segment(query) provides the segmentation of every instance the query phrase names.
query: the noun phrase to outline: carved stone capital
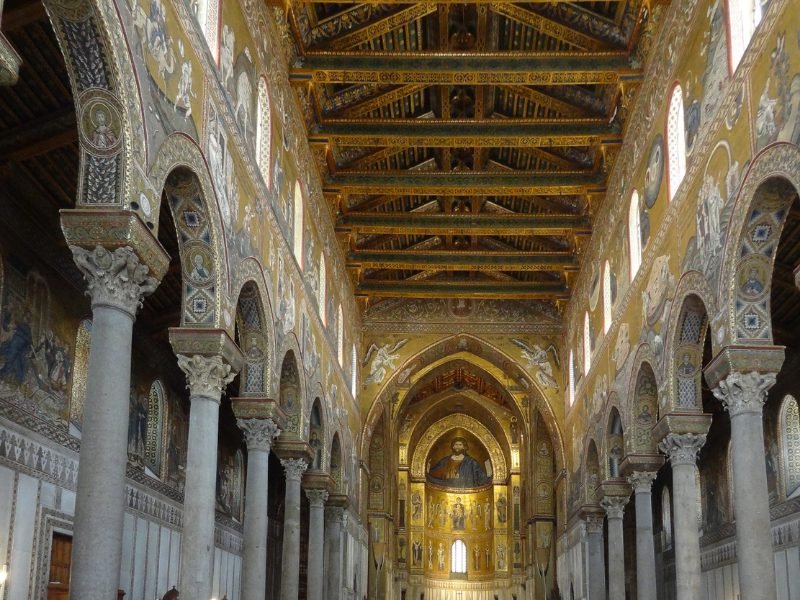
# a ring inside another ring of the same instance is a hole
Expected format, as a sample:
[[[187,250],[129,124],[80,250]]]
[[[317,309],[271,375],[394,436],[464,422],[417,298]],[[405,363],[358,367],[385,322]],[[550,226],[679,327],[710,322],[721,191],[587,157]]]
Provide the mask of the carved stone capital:
[[[154,292],[159,283],[157,279],[149,275],[150,267],[141,263],[132,248],[127,246],[117,248],[112,251],[98,245],[93,250],[75,246],[70,246],[75,263],[87,282],[87,293],[91,298],[92,307],[99,306],[111,306],[134,316],[137,310],[141,306],[143,297]]]
[[[300,480],[308,465],[307,461],[303,459],[290,458],[288,459],[282,459],[281,463],[285,470],[286,478],[287,480],[296,481],[300,481]]]
[[[659,449],[668,456],[670,461],[674,465],[695,465],[699,451],[705,443],[706,439],[706,434],[680,434],[670,433],[663,439],[659,445]]]
[[[600,500],[600,505],[604,508],[609,519],[622,519],[625,505],[629,502],[629,497],[621,496],[607,496]]]
[[[344,507],[338,506],[327,506],[325,509],[325,516],[326,522],[336,522],[341,523],[343,519],[344,513]]]
[[[259,450],[269,453],[273,441],[281,432],[277,424],[270,419],[254,419],[237,419],[237,425],[243,431],[246,441],[248,451]]]
[[[628,480],[632,487],[633,487],[634,493],[650,493],[651,491],[652,485],[657,475],[657,472],[645,471],[634,471],[628,476]]]
[[[327,490],[321,489],[306,489],[305,493],[309,501],[310,507],[323,507],[328,498],[329,494]]]
[[[213,356],[207,357],[198,355],[188,356],[177,354],[178,365],[187,377],[190,394],[190,398],[201,397],[215,401],[219,403],[223,388],[234,379],[235,375],[230,365],[224,362],[220,356]]]
[[[744,373],[733,371],[726,378],[718,382],[718,386],[712,390],[715,397],[721,401],[732,418],[740,414],[747,413],[761,414],[768,390],[773,386],[776,380],[776,374],[754,372]]]
[[[585,520],[587,533],[592,534],[598,533],[603,534],[604,518],[601,514],[592,514],[585,516]]]

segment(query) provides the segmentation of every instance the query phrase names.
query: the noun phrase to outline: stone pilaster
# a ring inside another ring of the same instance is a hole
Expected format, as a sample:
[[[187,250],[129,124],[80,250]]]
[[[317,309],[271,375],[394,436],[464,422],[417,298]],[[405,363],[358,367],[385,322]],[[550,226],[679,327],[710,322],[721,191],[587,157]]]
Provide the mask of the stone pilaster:
[[[309,519],[309,538],[308,542],[307,595],[308,600],[323,600],[324,570],[324,555],[325,503],[330,495],[326,489],[306,489],[305,492],[310,504]]]
[[[213,572],[215,501],[219,407],[224,388],[233,380],[242,363],[242,354],[225,331],[217,330],[202,330],[170,329],[170,341],[177,355],[178,365],[186,376],[190,395],[190,410],[184,500],[184,525],[181,543],[181,557],[178,587],[182,595],[191,598],[210,598]]]
[[[720,381],[712,391],[729,412],[731,420],[731,449],[740,593],[742,598],[762,598],[769,600],[776,598],[774,562],[770,525],[769,503],[766,472],[762,413],[768,390],[775,384],[776,373],[740,372],[733,371]]]
[[[656,588],[654,584],[656,577],[655,554],[653,533],[652,500],[651,488],[656,476],[656,472],[644,471],[634,471],[627,478],[634,491],[635,503],[636,533],[636,562],[637,584],[637,600],[656,600]]]
[[[248,452],[244,526],[244,545],[242,571],[242,600],[264,600],[266,593],[264,582],[267,576],[268,500],[268,478],[269,454],[273,441],[280,433],[278,426],[272,419],[240,419],[236,422],[245,435]]]
[[[608,554],[609,558],[608,571],[609,581],[608,600],[625,600],[625,573],[623,523],[624,507],[629,501],[629,496],[606,496],[599,502],[606,512],[608,523]]]
[[[284,518],[284,529],[282,559],[281,600],[297,600],[299,592],[300,542],[300,521],[301,517],[300,502],[301,477],[310,462],[305,458],[285,458],[280,461],[285,470],[286,482]]]
[[[605,567],[603,533],[604,518],[601,512],[584,515],[587,535],[588,575],[588,600],[606,600]]]
[[[132,332],[135,315],[144,297],[155,290],[161,273],[153,273],[130,247],[120,247],[111,251],[98,244],[89,249],[70,245],[75,262],[87,281],[87,293],[91,299],[93,325],[86,384],[86,392],[76,499],[72,561],[72,581],[71,598],[111,598],[116,596],[119,578],[124,515],[131,363]]]
[[[696,471],[696,462],[698,454],[706,439],[706,434],[688,433],[684,434],[670,433],[660,442],[659,449],[667,455],[672,465],[673,481],[673,518],[674,526],[677,600],[696,600],[701,597],[700,556],[697,506]]]

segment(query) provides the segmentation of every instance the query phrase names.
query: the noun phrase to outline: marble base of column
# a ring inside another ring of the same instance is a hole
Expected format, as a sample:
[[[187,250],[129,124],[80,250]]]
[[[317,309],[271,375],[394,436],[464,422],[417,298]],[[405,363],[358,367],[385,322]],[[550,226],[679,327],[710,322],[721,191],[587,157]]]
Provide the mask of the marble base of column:
[[[636,545],[637,600],[657,600],[656,587],[656,573],[653,528],[651,487],[657,473],[645,471],[635,471],[627,478],[633,487],[635,498]]]
[[[307,577],[307,600],[323,600],[324,571],[324,533],[325,525],[324,504],[328,497],[328,491],[321,489],[306,489],[306,495],[310,504],[309,519],[309,527]]]
[[[776,585],[765,461],[762,410],[768,389],[774,385],[776,374],[744,373],[733,372],[713,390],[714,395],[723,402],[730,414],[731,424],[731,450],[739,583],[741,598],[757,598],[765,600],[776,599]]]
[[[307,460],[291,458],[281,460],[286,476],[284,515],[284,527],[282,557],[281,600],[297,600],[299,592],[301,508],[301,489],[300,484],[302,475],[307,467]]]
[[[603,528],[604,518],[599,514],[595,514],[585,516],[587,536],[588,568],[588,600],[606,600],[605,563],[603,537]]]
[[[672,466],[673,489],[672,500],[674,527],[676,582],[676,600],[699,600],[701,596],[700,556],[696,477],[696,462],[697,456],[706,439],[706,434],[677,434],[669,433],[658,447],[668,456]]]

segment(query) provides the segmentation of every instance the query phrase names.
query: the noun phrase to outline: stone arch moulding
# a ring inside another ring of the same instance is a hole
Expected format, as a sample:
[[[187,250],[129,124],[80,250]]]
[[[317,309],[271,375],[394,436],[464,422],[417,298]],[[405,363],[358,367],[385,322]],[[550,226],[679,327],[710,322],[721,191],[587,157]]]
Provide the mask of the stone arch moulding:
[[[627,403],[623,404],[624,410],[622,414],[624,431],[630,432],[625,438],[625,453],[658,452],[653,442],[652,429],[658,420],[660,407],[660,396],[659,387],[648,345],[642,344],[637,352],[634,362],[634,367],[627,385]],[[655,398],[641,395],[649,390],[655,394]],[[652,391],[646,379],[652,376]]]
[[[789,199],[765,202],[758,192],[770,179],[783,180],[794,188],[794,194],[800,193],[800,148],[790,143],[776,143],[766,148],[755,157],[743,179],[732,212],[729,234],[724,247],[717,306],[721,309],[714,321],[716,327],[722,327],[721,339],[714,339],[720,347],[738,343],[769,345],[773,343],[769,302],[773,264],[781,234],[788,212]],[[740,293],[739,274],[758,258],[759,253],[764,257],[765,280],[761,282],[765,291],[757,300],[745,297]]]
[[[233,317],[228,309],[231,285],[220,214],[217,202],[208,200],[216,198],[207,165],[200,149],[192,139],[183,134],[175,133],[166,138],[159,147],[150,171],[151,180],[159,191],[168,187],[168,178],[174,172],[184,169],[194,175],[196,189],[188,190],[186,197],[170,200],[170,207],[176,227],[179,231],[178,240],[181,262],[183,269],[183,325],[225,328],[229,334],[233,334]],[[194,261],[197,254],[205,254],[214,272],[205,280],[193,280],[190,276],[195,265]],[[157,217],[160,207],[161,195],[152,210],[153,215]]]
[[[274,337],[271,331],[272,320],[266,315],[270,314],[264,304],[263,297],[264,290],[259,284],[258,279],[248,279],[240,286],[235,305],[235,317],[239,335],[239,342],[245,361],[241,394],[248,395],[264,396],[271,387],[272,373],[272,364],[274,352]]]
[[[433,445],[436,441],[448,432],[456,428],[464,428],[471,431],[486,445],[492,464],[493,472],[492,481],[496,484],[504,484],[508,477],[508,470],[506,460],[498,442],[488,429],[477,420],[467,415],[461,414],[452,414],[431,425],[423,434],[414,451],[411,464],[411,480],[425,481],[425,460]]]
[[[241,261],[236,269],[231,270],[234,274],[233,289],[237,291],[236,296],[232,296],[232,306],[235,311],[244,286],[250,283],[256,286],[259,298],[258,304],[261,318],[261,330],[266,340],[266,347],[268,351],[264,391],[268,394],[272,389],[275,375],[274,364],[276,349],[277,335],[275,329],[269,283],[266,279],[264,270],[259,260],[254,257],[248,257]]]
[[[115,3],[110,0],[46,0],[44,3],[63,53],[72,88],[79,130],[80,152],[80,171],[77,201],[78,206],[129,206],[134,191],[146,186],[130,181],[137,171],[135,164],[144,165],[146,158],[146,146],[142,104],[134,66],[127,45],[123,25]],[[96,115],[102,111],[108,126],[114,134],[115,143],[98,145],[93,142]]]
[[[301,438],[307,437],[306,425],[309,423],[308,416],[310,409],[308,397],[309,392],[299,344],[293,332],[284,337],[281,347],[276,356],[276,361],[274,370],[276,374],[274,378],[275,384],[272,397],[281,401],[281,380],[283,363],[289,351],[293,352],[295,364],[298,374],[298,379],[300,390],[299,409],[296,415],[296,431],[292,431],[292,427],[287,423],[286,433]]]

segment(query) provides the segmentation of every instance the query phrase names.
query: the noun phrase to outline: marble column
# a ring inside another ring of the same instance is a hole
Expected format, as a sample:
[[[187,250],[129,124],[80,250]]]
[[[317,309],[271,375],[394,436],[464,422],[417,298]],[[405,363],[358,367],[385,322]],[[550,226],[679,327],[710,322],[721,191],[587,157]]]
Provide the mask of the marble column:
[[[748,373],[732,372],[712,391],[729,412],[731,421],[731,450],[738,565],[740,596],[744,598],[755,598],[770,600],[776,598],[776,587],[765,460],[762,413],[768,390],[774,385],[776,377],[775,373]]]
[[[70,598],[116,598],[119,581],[125,500],[131,364],[132,332],[135,315],[143,297],[153,292],[159,283],[155,278],[148,276],[149,271],[130,247],[118,248],[112,252],[100,246],[90,250],[70,245],[75,262],[87,281],[92,310],[92,336],[86,380],[86,390],[75,509]]]
[[[299,592],[300,542],[301,508],[300,484],[302,475],[308,464],[307,460],[295,458],[281,459],[286,475],[282,561],[281,600],[297,600]]]
[[[608,592],[608,600],[625,600],[625,571],[624,548],[623,519],[624,507],[629,501],[628,496],[605,496],[600,503],[605,510],[608,522],[608,555],[609,559],[608,570],[609,581]]]
[[[342,564],[341,548],[342,528],[344,517],[344,508],[339,506],[328,506],[326,510],[325,536],[327,551],[327,560],[325,566],[327,576],[325,600],[341,600],[341,572]]]
[[[178,353],[178,365],[187,377],[190,394],[190,408],[184,495],[184,513],[181,543],[181,557],[178,589],[183,597],[202,599],[211,598],[213,570],[215,522],[215,504],[219,408],[223,389],[235,376],[230,365],[225,363],[221,356],[186,356]]]
[[[244,433],[248,449],[244,525],[244,543],[242,569],[242,600],[264,600],[266,595],[268,519],[268,476],[269,454],[273,440],[280,434],[280,429],[272,419],[237,419],[238,426]]]
[[[672,505],[673,513],[677,600],[699,600],[701,596],[700,559],[696,477],[696,462],[698,454],[706,439],[706,434],[684,434],[668,433],[659,445],[659,449],[667,455],[672,465],[673,485]]]
[[[324,535],[325,523],[324,506],[329,494],[325,489],[307,489],[305,492],[310,504],[309,522],[308,557],[307,572],[308,576],[307,593],[308,600],[323,600],[324,569]]]
[[[651,488],[657,473],[646,471],[635,471],[627,478],[633,488],[635,500],[636,542],[637,600],[657,600],[655,581],[656,577],[655,556],[653,528]]]
[[[603,537],[603,530],[604,518],[599,514],[592,514],[585,517],[587,535],[588,569],[588,600],[606,600],[605,570],[604,550]]]

